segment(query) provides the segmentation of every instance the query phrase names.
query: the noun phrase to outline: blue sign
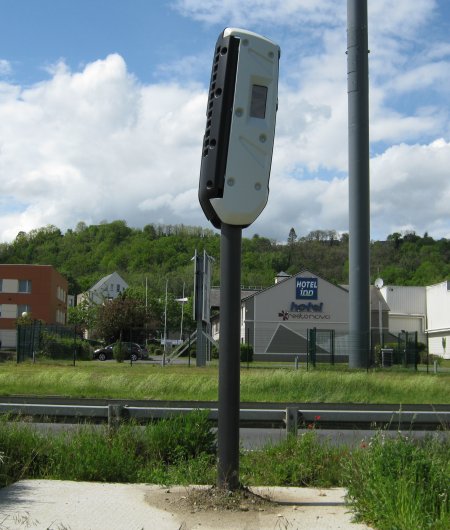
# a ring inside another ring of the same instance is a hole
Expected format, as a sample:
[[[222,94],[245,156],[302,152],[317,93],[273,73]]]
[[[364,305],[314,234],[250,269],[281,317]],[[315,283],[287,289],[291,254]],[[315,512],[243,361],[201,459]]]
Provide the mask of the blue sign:
[[[296,277],[296,299],[317,300],[318,298],[318,279],[316,278]]]

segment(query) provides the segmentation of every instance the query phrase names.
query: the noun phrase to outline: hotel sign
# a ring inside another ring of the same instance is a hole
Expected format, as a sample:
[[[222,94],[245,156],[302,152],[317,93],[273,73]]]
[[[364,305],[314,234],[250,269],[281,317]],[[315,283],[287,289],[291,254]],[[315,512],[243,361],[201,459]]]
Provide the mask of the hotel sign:
[[[307,300],[318,300],[318,279],[313,277],[296,277],[296,299]]]
[[[297,277],[295,286],[296,294],[296,302],[292,301],[288,310],[284,310],[278,313],[278,316],[285,321],[290,319],[311,320],[329,320],[331,315],[324,313],[324,302],[317,302],[318,298],[318,278],[314,277]]]

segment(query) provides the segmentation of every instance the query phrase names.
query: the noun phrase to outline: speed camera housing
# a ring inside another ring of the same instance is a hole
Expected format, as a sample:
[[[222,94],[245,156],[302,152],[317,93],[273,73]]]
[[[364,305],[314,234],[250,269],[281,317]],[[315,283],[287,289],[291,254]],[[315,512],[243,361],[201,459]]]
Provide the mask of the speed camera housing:
[[[207,109],[207,119],[203,145],[199,187],[199,201],[206,216],[217,229],[223,223],[245,227],[251,224],[259,215],[267,203],[269,191],[269,181],[273,148],[277,107],[279,62],[280,50],[275,43],[257,34],[242,29],[226,28],[217,40],[213,61]]]

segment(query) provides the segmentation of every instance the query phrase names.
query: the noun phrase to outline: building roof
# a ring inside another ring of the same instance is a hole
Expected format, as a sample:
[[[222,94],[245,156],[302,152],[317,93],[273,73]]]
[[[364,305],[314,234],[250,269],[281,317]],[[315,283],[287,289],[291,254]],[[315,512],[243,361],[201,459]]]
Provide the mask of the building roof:
[[[293,275],[286,275],[286,277],[282,277],[282,279],[276,283],[264,289],[250,293],[245,297],[241,297],[241,300],[248,299],[261,293],[278,287],[285,282],[299,275],[304,274],[310,274],[323,280],[333,285],[337,288],[345,291],[349,290],[340,285],[334,284],[321,276],[308,269],[304,269]]]
[[[216,309],[220,309],[220,287],[212,287],[210,293],[210,307]],[[241,291],[241,301],[244,299],[249,297],[261,291],[260,290],[248,289],[243,288]]]
[[[115,275],[117,276],[127,285],[125,281],[120,276],[117,272],[114,272],[102,278],[94,285],[88,290],[91,291],[96,291],[102,288],[104,284],[108,282]]]
[[[379,303],[381,300],[381,311],[390,311],[390,308],[380,291],[380,290],[373,285],[370,285],[370,301],[371,311],[379,311]],[[341,285],[345,290],[349,291],[349,285]]]

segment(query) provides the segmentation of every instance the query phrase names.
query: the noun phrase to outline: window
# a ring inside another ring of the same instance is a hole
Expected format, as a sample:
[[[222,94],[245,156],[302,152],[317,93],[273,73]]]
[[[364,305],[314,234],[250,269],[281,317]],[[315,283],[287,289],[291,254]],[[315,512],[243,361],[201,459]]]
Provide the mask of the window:
[[[18,292],[21,293],[31,293],[31,287],[32,283],[31,280],[19,280],[19,287]]]
[[[66,298],[66,294],[63,288],[59,286],[57,288],[57,298],[62,301],[65,302]]]
[[[4,291],[3,290],[3,279],[0,279],[0,292]]]
[[[56,312],[56,322],[60,324],[65,324],[65,313],[59,309],[57,309]]]
[[[119,294],[120,292],[120,284],[118,284],[116,285],[117,291]]]
[[[0,303],[0,319],[2,315],[2,306]]]
[[[22,317],[23,313],[27,313],[29,316],[31,313],[31,306],[27,304],[19,304],[17,307],[17,318]]]

